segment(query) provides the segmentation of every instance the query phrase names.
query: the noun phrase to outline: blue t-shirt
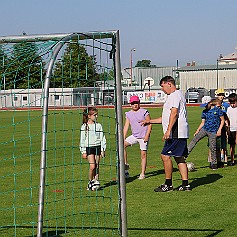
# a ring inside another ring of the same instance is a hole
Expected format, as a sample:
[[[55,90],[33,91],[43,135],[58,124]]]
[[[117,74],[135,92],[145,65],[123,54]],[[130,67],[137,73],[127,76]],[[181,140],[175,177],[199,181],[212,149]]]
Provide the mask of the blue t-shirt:
[[[226,113],[227,113],[227,108],[230,106],[229,103],[225,102],[222,102],[221,106],[221,110]]]
[[[216,107],[215,107],[211,109],[207,109],[203,110],[201,118],[206,120],[205,121],[203,128],[207,131],[212,133],[216,133],[218,131],[220,124],[221,120],[220,119],[221,116],[224,116],[223,112],[220,108]]]

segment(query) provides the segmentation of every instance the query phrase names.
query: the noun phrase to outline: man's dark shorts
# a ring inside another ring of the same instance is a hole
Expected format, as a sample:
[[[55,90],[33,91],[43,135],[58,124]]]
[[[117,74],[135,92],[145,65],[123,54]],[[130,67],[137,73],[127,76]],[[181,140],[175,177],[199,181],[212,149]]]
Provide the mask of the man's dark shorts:
[[[163,155],[177,157],[186,157],[188,154],[187,143],[187,139],[185,138],[172,138],[174,139],[170,139],[166,140],[162,151],[161,154]]]

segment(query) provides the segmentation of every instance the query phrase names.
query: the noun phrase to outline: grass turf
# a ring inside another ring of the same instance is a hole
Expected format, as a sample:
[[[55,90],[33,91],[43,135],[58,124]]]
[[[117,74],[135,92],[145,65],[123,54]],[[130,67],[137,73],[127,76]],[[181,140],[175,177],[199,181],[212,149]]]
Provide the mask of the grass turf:
[[[149,147],[146,179],[142,180],[136,179],[140,172],[140,153],[138,145],[128,148],[128,156],[130,167],[130,177],[127,181],[127,200],[128,236],[235,236],[235,223],[237,207],[235,197],[237,193],[236,176],[236,167],[228,167],[214,171],[208,169],[207,154],[207,138],[200,141],[189,156],[188,161],[192,161],[196,167],[196,171],[189,174],[189,178],[193,191],[187,192],[154,193],[153,188],[164,182],[164,174],[163,167],[160,157],[160,152],[163,146],[161,125],[153,125]],[[113,110],[100,110],[98,112],[104,116],[99,119],[107,133],[108,149],[105,160],[101,160],[101,174],[103,190],[99,191],[101,195],[85,192],[85,186],[87,182],[88,165],[86,161],[79,159],[78,144],[81,113],[70,111],[50,112],[48,143],[49,148],[48,157],[58,157],[48,161],[46,201],[48,206],[45,210],[46,226],[44,230],[45,236],[116,236],[117,216],[116,218],[118,196],[114,180],[115,176],[115,162],[113,158],[115,151],[115,143],[113,115]],[[0,236],[34,236],[36,232],[35,227],[36,223],[32,222],[37,220],[37,207],[38,195],[40,144],[41,136],[41,111],[24,112],[1,112],[0,116],[2,121],[0,129],[1,133],[1,144],[3,148],[1,154],[1,207]],[[99,215],[95,216],[90,220],[91,216],[86,217],[86,213],[94,212],[90,202],[95,201],[94,196],[99,209],[111,212],[110,207],[114,209],[113,214],[105,222],[114,222],[109,227],[101,228],[103,222],[98,221]],[[196,107],[188,107],[188,114],[190,129],[190,140],[200,121],[201,109]],[[175,163],[174,165],[173,182],[174,188],[181,184],[180,176]],[[149,109],[152,119],[161,115],[161,109]],[[21,220],[21,226],[14,228],[1,228],[4,226],[17,224]],[[96,222],[100,228],[85,228],[89,225],[93,226]],[[13,210],[19,210],[15,213],[14,220],[12,215],[8,215]],[[19,192],[10,191],[6,196],[7,189],[14,190],[15,187]],[[105,201],[104,197],[112,197],[113,201]],[[18,205],[17,209],[11,209],[13,203]],[[84,220],[77,219],[84,212]],[[19,155],[26,154],[26,150],[31,157]],[[67,226],[66,233],[61,226]],[[84,233],[80,231],[84,223]],[[33,188],[27,189],[29,183]],[[5,157],[16,157],[9,160]],[[16,143],[8,142],[14,139]],[[50,212],[54,213],[53,218]]]

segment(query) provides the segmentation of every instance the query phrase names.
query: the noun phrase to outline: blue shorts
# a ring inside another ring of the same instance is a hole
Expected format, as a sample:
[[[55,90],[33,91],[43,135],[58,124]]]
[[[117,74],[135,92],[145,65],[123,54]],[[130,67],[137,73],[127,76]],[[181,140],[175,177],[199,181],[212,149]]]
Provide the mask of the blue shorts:
[[[185,138],[178,138],[180,139],[175,138],[174,139],[170,139],[166,140],[162,151],[161,154],[163,155],[177,157],[186,157],[188,154],[187,143],[187,139]]]

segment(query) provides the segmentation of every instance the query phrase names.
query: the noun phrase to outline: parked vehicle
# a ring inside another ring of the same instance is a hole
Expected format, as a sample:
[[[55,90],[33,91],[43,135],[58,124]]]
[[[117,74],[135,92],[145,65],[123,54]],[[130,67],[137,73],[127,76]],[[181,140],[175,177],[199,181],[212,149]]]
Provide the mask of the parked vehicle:
[[[200,88],[189,88],[185,94],[185,98],[187,103],[201,103],[202,97],[205,96],[210,95],[210,93],[207,89],[199,87]]]

